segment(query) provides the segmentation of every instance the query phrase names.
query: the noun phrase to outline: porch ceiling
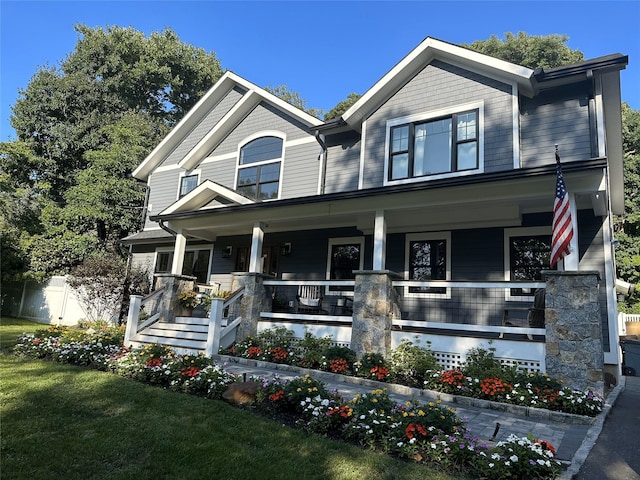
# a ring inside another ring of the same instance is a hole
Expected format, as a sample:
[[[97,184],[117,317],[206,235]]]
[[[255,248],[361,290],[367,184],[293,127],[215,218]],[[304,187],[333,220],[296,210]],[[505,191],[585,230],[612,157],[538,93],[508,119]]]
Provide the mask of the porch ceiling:
[[[376,211],[384,210],[388,232],[401,231],[436,230],[498,226],[519,226],[523,213],[545,212],[552,209],[556,175],[524,176],[508,180],[493,181],[466,185],[462,184],[445,188],[417,188],[406,191],[387,192],[381,188],[368,195],[363,190],[347,198],[331,198],[311,197],[221,208],[214,211],[205,209],[159,217],[165,225],[175,231],[180,230],[188,236],[213,241],[220,236],[248,234],[256,223],[264,223],[268,232],[307,230],[353,226],[364,232],[372,231]],[[604,214],[606,210],[605,184],[602,169],[565,173],[565,180],[571,193],[575,194],[578,208],[594,208],[595,214]]]

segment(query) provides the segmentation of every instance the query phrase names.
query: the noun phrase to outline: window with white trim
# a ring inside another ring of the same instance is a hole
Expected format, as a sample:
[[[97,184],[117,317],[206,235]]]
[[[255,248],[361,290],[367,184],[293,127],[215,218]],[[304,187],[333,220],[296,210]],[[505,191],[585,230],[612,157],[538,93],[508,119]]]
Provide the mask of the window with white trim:
[[[198,185],[199,176],[196,174],[191,175],[185,175],[180,178],[180,187],[179,198],[185,195],[196,188]]]
[[[210,265],[211,249],[194,249],[185,251],[183,264],[182,275],[195,276],[198,283],[208,283],[208,276]],[[174,251],[164,250],[166,251],[157,251],[154,273],[171,273]]]
[[[550,270],[551,234],[550,227],[534,227],[530,228],[505,229],[505,280],[515,282],[543,282],[542,270]],[[509,299],[517,300],[518,298],[530,301],[536,289],[526,288],[510,288],[508,295]]]
[[[329,280],[355,280],[355,275],[354,271],[363,269],[364,237],[345,237],[343,238],[333,238],[329,239],[327,266],[327,273],[326,278]],[[327,294],[339,294],[334,292],[353,292],[353,286],[331,286],[327,288]]]
[[[461,106],[457,109],[446,109],[394,119],[387,122],[387,139],[385,160],[386,166],[386,177],[385,182],[390,184],[425,180],[431,178],[441,178],[453,175],[478,173],[483,171],[482,139],[483,107],[482,102]]]
[[[441,280],[445,281],[451,279],[451,254],[450,250],[451,240],[450,232],[434,232],[436,233],[410,234],[406,236],[405,275],[405,280],[419,281],[423,282]],[[450,294],[450,289],[446,287],[411,286],[405,288],[405,296],[447,298]]]
[[[237,186],[237,191],[258,201],[262,200],[277,199],[279,195],[280,174],[283,155],[283,139],[275,136],[264,136],[254,139],[241,147],[238,169]]]

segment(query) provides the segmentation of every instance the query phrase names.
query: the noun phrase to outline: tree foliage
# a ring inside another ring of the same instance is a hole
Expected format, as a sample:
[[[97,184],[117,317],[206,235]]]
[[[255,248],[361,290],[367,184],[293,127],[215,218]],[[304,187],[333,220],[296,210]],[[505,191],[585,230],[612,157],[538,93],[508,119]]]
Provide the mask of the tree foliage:
[[[286,84],[275,86],[276,87],[266,86],[264,89],[268,92],[285,101],[297,108],[317,118],[322,118],[322,110],[310,107],[308,107],[305,99],[301,97],[299,93],[289,90]]]
[[[346,99],[340,102],[334,107],[326,113],[324,117],[325,121],[341,116],[348,109],[361,98],[362,94],[350,93]]]
[[[169,130],[204,94],[223,73],[214,53],[181,42],[175,32],[169,29],[146,36],[132,28],[113,27],[93,28],[77,24],[78,41],[73,51],[56,67],[40,67],[13,105],[11,122],[18,136],[17,141],[0,145],[0,172],[3,189],[0,200],[7,210],[22,212],[19,217],[1,215],[0,220],[12,227],[2,233],[1,241],[16,248],[2,250],[3,278],[26,269],[30,277],[42,278],[52,274],[64,274],[96,250],[118,253],[118,240],[139,225],[145,190],[130,177],[133,170]]]
[[[513,33],[507,32],[504,39],[500,39],[496,35],[492,35],[488,40],[483,40],[461,45],[473,50],[519,65],[533,69],[540,68],[549,68],[577,63],[584,60],[584,54],[578,50],[571,50],[566,44],[570,37],[564,35],[553,34],[544,36],[529,35],[524,32]]]

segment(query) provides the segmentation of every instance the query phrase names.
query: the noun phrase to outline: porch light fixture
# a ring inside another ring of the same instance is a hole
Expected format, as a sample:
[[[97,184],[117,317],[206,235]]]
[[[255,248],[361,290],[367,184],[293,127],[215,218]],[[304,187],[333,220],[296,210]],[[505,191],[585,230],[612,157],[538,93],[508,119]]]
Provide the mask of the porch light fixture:
[[[281,253],[283,256],[287,256],[291,254],[292,249],[290,241],[286,243],[285,242],[281,248]]]
[[[226,246],[222,252],[222,258],[230,258],[232,254],[232,246]]]

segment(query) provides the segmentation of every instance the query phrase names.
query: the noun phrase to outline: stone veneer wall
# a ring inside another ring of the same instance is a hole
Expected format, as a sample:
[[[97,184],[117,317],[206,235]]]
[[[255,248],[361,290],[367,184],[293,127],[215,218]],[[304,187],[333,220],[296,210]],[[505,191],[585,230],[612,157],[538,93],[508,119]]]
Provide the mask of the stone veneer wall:
[[[158,289],[164,287],[165,290],[160,299],[157,308],[158,313],[160,313],[160,318],[164,319],[168,322],[175,322],[176,311],[183,310],[178,301],[178,294],[183,291],[190,291],[194,289],[195,285],[196,277],[171,274],[155,274],[155,288]]]
[[[546,334],[546,374],[563,381],[565,385],[581,390],[590,389],[600,394],[604,393],[604,358],[598,290],[599,273],[590,271],[572,271],[566,272],[544,271],[546,286],[545,312]]]
[[[391,329],[393,316],[400,318],[399,297],[391,282],[402,277],[392,272],[383,270],[381,271],[356,271],[354,295],[351,347],[360,359],[364,353],[377,353],[386,354],[391,345]]]
[[[271,289],[263,284],[264,279],[272,279],[272,276],[260,273],[242,272],[233,272],[233,292],[242,287],[246,288],[240,303],[240,314],[242,320],[236,331],[236,341],[240,341],[248,336],[255,336],[257,333],[257,328],[261,311],[271,311],[272,305]]]

